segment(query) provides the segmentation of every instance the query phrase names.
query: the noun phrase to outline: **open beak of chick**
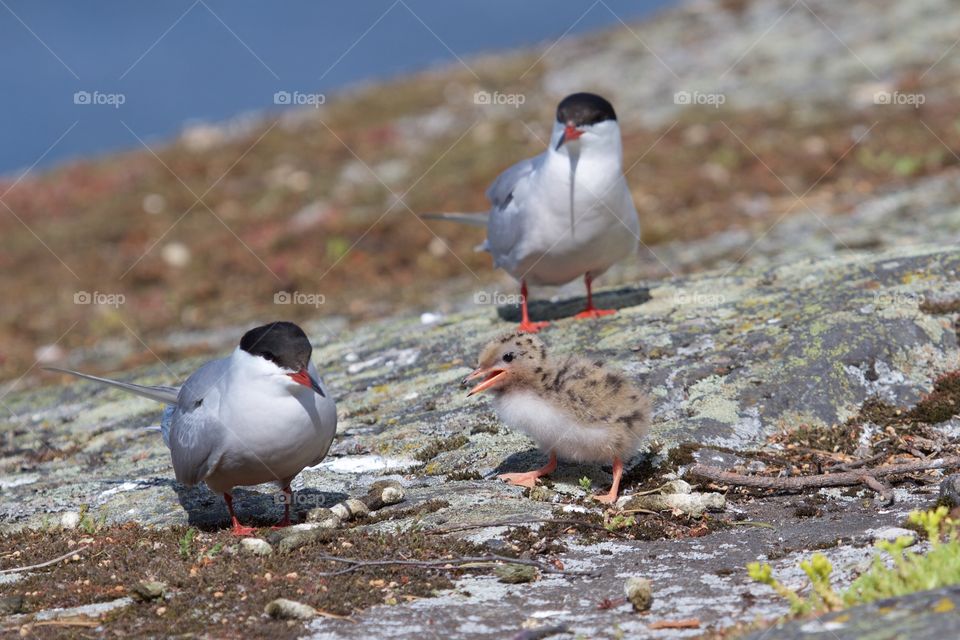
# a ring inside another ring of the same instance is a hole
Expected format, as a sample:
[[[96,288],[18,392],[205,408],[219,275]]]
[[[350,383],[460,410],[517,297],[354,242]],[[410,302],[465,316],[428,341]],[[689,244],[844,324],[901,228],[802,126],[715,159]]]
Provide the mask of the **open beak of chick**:
[[[489,389],[499,383],[507,373],[505,369],[493,367],[488,368],[479,368],[472,373],[463,380],[463,386],[467,386],[468,382],[479,379],[482,381],[475,386],[468,392],[467,397],[471,396]]]

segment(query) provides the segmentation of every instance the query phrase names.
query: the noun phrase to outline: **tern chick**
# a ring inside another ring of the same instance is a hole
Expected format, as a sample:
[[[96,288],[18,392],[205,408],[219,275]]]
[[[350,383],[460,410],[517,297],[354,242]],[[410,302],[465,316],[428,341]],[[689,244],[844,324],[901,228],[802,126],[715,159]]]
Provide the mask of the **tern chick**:
[[[536,336],[518,331],[502,335],[486,345],[480,356],[477,369],[463,381],[480,380],[469,392],[468,397],[487,390],[493,394],[492,402],[497,414],[506,424],[527,434],[549,455],[549,461],[543,468],[523,473],[508,473],[497,477],[518,486],[533,487],[539,478],[556,470],[558,457],[578,462],[602,462],[613,460],[613,481],[610,492],[595,499],[609,504],[617,500],[624,462],[635,454],[650,424],[651,405],[648,397],[627,380],[623,374],[578,356],[556,359],[550,358],[543,342]]]

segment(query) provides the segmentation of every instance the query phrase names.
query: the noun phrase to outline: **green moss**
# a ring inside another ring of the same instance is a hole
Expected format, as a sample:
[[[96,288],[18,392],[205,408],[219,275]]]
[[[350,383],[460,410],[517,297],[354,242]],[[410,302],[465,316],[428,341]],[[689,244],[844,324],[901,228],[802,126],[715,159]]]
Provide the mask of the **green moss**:
[[[920,311],[932,315],[945,315],[949,314],[960,313],[960,298],[938,301],[931,301],[925,300],[919,304]]]
[[[943,375],[934,382],[934,388],[929,394],[925,395],[909,413],[908,416],[911,421],[929,424],[936,424],[950,419],[960,411],[960,371],[954,371]]]
[[[427,462],[431,460],[441,453],[457,449],[466,444],[470,440],[466,435],[459,434],[445,439],[438,440],[418,451],[414,454],[414,458],[421,462]]]

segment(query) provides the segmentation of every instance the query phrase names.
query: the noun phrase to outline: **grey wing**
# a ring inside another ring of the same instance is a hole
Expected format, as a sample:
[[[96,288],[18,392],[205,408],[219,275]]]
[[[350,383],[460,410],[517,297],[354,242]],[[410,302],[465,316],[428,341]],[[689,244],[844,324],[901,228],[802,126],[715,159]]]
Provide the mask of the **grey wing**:
[[[502,208],[508,204],[512,197],[513,190],[519,181],[533,172],[540,160],[539,156],[518,162],[501,173],[486,191],[486,196],[494,210]]]
[[[177,480],[188,485],[194,485],[204,480],[215,468],[220,458],[225,429],[219,419],[219,406],[222,384],[229,365],[228,360],[223,359],[207,363],[188,378],[181,389],[176,405],[169,420],[164,420],[165,439],[171,451],[171,456]]]
[[[496,266],[501,267],[503,261],[519,240],[522,228],[522,212],[514,198],[514,192],[521,181],[528,179],[541,162],[538,156],[517,163],[501,173],[488,189],[486,195],[492,206],[488,226],[488,240],[483,248],[493,255]]]

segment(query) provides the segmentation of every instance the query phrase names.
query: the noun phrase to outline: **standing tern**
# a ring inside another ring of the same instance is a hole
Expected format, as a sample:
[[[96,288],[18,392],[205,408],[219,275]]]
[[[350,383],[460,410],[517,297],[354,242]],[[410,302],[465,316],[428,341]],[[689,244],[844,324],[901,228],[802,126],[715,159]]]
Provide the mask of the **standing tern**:
[[[273,322],[248,331],[230,356],[206,363],[190,376],[181,387],[147,386],[113,380],[60,368],[50,369],[102,383],[167,404],[160,424],[164,443],[169,447],[177,481],[190,486],[205,482],[210,489],[223,495],[235,535],[250,535],[255,529],[240,525],[233,508],[232,491],[234,487],[276,481],[286,495],[284,516],[279,526],[290,525],[291,480],[306,467],[318,464],[326,455],[336,432],[336,408],[311,361],[312,347],[301,327],[289,322]]]
[[[488,214],[427,214],[426,218],[447,220],[487,227],[487,240],[477,249],[491,252],[495,267],[505,270],[521,283],[522,313],[521,331],[534,333],[549,323],[530,321],[527,308],[527,285],[562,285],[580,276],[584,276],[587,293],[587,307],[576,318],[595,318],[616,312],[593,307],[592,281],[615,263],[632,254],[638,245],[640,234],[638,217],[623,171],[621,133],[613,106],[601,96],[589,93],[575,93],[564,98],[558,105],[549,147],[541,154],[512,165],[496,179],[485,193],[492,206]]]

